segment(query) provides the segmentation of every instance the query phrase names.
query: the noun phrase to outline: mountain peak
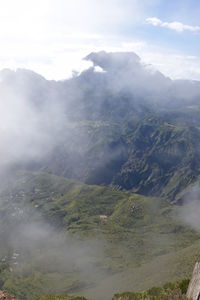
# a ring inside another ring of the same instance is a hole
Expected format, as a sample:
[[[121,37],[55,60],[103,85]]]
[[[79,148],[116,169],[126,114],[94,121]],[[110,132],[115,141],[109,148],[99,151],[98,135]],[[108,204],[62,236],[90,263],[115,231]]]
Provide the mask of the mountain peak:
[[[110,69],[122,69],[127,66],[131,64],[132,65],[139,65],[140,63],[140,57],[133,52],[109,52],[102,51],[98,52],[93,52],[88,55],[83,59],[93,62],[94,66],[99,66],[106,71]]]

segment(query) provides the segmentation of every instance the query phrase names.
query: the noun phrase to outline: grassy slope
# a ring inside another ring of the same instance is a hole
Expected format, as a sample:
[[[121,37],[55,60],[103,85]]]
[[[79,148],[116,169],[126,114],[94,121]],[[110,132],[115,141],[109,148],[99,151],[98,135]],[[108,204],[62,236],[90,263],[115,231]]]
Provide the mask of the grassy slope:
[[[3,287],[12,293],[16,293],[23,298],[32,291],[32,296],[52,292],[59,293],[67,290],[85,295],[95,299],[101,299],[102,291],[106,291],[104,298],[109,297],[116,292],[126,290],[135,290],[147,288],[153,285],[163,284],[167,281],[186,277],[191,271],[194,263],[199,256],[199,236],[193,231],[185,226],[177,219],[174,207],[161,199],[140,196],[126,191],[120,191],[114,187],[96,186],[91,186],[44,173],[27,174],[18,177],[11,190],[2,192],[1,197],[2,201],[1,210],[2,215],[11,214],[15,208],[15,219],[14,223],[27,218],[27,214],[19,217],[16,208],[12,204],[14,198],[18,206],[22,205],[37,221],[39,217],[33,213],[37,210],[55,227],[61,231],[68,232],[85,242],[97,240],[102,247],[103,254],[96,253],[91,259],[95,260],[97,267],[96,272],[104,270],[106,275],[100,276],[97,282],[84,281],[80,282],[75,271],[70,274],[65,271],[61,272],[41,266],[44,262],[43,258],[39,259],[39,253],[31,253],[31,258],[29,262],[32,271],[27,273],[27,262],[16,267],[12,266],[21,276],[16,276],[15,272],[2,271],[2,277]],[[106,219],[101,219],[100,215],[107,215]],[[48,257],[52,259],[51,253]],[[38,268],[38,261],[41,262]]]

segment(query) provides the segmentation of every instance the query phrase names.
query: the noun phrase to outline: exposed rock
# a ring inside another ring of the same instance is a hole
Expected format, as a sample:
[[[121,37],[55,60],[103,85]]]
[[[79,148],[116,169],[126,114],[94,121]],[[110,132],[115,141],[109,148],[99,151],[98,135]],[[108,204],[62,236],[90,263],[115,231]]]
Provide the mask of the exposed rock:
[[[195,265],[195,267],[193,273],[192,278],[189,285],[187,293],[187,298],[194,300],[199,300],[200,298],[200,262],[197,262]]]
[[[106,215],[100,215],[100,220],[104,222],[107,222],[108,218],[108,216]]]
[[[17,298],[12,295],[10,295],[6,292],[4,291],[0,291],[0,300],[19,300]]]

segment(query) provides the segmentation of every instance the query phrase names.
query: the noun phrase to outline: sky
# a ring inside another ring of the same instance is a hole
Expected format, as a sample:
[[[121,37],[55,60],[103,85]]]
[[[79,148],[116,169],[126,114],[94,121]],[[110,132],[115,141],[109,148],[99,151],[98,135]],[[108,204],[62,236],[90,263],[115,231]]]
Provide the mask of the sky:
[[[184,78],[200,80],[200,0],[194,0],[16,0],[0,0],[0,69],[9,68],[13,69],[20,68],[30,69],[42,75],[46,78],[58,80],[68,78],[72,75],[74,70],[79,72],[89,67],[91,63],[81,60],[91,52],[104,50],[112,52],[117,51],[132,51],[138,54],[144,63],[151,64],[166,75],[172,78]]]

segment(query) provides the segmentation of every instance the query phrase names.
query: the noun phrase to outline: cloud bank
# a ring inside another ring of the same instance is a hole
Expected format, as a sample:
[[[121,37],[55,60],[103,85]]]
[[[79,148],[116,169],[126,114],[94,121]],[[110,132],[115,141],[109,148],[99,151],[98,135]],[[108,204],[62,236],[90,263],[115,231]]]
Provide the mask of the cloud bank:
[[[68,167],[58,164],[59,174],[61,169],[65,174],[72,173],[71,166],[74,171],[73,178],[81,177],[79,163],[83,164],[82,170],[99,167],[99,163],[94,164],[95,159],[89,162],[84,159],[85,154],[92,145],[88,136],[87,126],[80,127],[81,123],[88,124],[89,120],[96,121],[103,116],[107,118],[112,113],[117,122],[120,120],[119,107],[127,112],[126,104],[136,111],[141,111],[140,104],[149,106],[157,104],[169,107],[180,104],[184,101],[196,101],[200,95],[200,84],[196,82],[174,81],[154,69],[149,64],[144,64],[134,52],[117,52],[117,53],[101,51],[89,54],[85,59],[90,63],[91,67],[80,74],[74,74],[73,78],[63,81],[49,81],[36,73],[26,70],[19,70],[15,72],[7,70],[0,73],[0,153],[1,157],[0,168],[3,169],[16,164],[25,164],[31,161],[44,163],[44,159],[51,157],[51,153],[58,155],[58,146],[62,148],[60,156],[64,155],[63,160],[67,154],[71,159]],[[102,166],[110,160],[110,148],[104,156]],[[119,157],[124,147],[117,149],[115,157]],[[127,100],[123,104],[122,94]],[[106,104],[110,107],[108,111]]]
[[[168,40],[168,49],[163,45],[159,37],[159,42],[153,40],[153,36],[148,34],[150,27],[143,24],[146,17],[149,23],[153,22],[157,26],[165,26],[180,32],[186,31],[191,32],[198,32],[200,27],[187,25],[177,22],[168,23],[156,18],[147,18],[155,15],[155,8],[159,17],[159,8],[165,9],[164,4],[157,0],[146,0],[142,1],[136,0],[119,0],[115,1],[81,0],[70,1],[58,0],[31,1],[20,0],[16,3],[11,0],[5,1],[0,0],[0,41],[1,45],[0,56],[0,69],[7,68],[15,69],[20,68],[30,69],[45,76],[45,78],[58,80],[71,77],[73,69],[80,71],[87,68],[87,65],[83,64],[81,58],[93,51],[132,51],[136,52],[146,61],[149,56],[151,56],[150,62],[155,63],[155,67],[168,76],[173,76],[173,78],[183,78],[200,79],[199,66],[195,67],[194,62],[187,58],[191,54],[184,55],[183,50],[179,48],[174,51],[174,46],[170,40]],[[187,24],[196,20],[191,12],[191,8],[187,8]],[[184,4],[182,0],[174,20],[182,18],[181,8]],[[148,39],[138,35],[138,27],[147,34]],[[174,56],[174,55],[184,56],[180,64]],[[198,51],[195,58],[200,65],[200,62]],[[198,48],[198,41],[194,41],[196,45],[194,50]],[[131,49],[128,45],[132,44]],[[173,50],[169,49],[173,46]]]

